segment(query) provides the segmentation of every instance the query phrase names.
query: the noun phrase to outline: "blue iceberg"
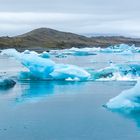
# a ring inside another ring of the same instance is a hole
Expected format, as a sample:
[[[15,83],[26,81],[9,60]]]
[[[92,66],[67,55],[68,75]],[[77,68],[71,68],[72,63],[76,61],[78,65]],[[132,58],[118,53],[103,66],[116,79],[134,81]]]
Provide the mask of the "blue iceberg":
[[[8,50],[6,50],[2,51],[2,54],[4,54],[15,57],[17,60],[21,62],[21,64],[25,66],[30,71],[26,72],[21,72],[20,77],[21,78],[27,78],[27,79],[31,78],[35,79],[50,80],[64,80],[77,81],[86,80],[90,78],[90,74],[87,71],[80,67],[72,65],[66,64],[56,64],[55,62],[48,58],[44,58],[37,55],[33,53],[21,53],[12,48],[11,52],[9,48]]]
[[[3,50],[1,54],[3,54],[14,57],[19,61],[21,62],[21,64],[25,66],[29,71],[25,71],[20,73],[19,75],[19,79],[32,79],[39,80],[37,79],[46,80],[59,80],[76,81],[91,80],[96,81],[94,80],[103,81],[109,81],[113,80],[120,81],[124,81],[137,80],[140,76],[140,65],[139,63],[129,64],[113,64],[111,61],[111,65],[102,69],[97,70],[91,69],[84,69],[80,67],[74,65],[64,64],[58,64],[51,60],[49,56],[48,58],[48,52],[44,52],[40,54],[37,53],[33,51],[29,51],[27,50],[21,53],[16,51],[15,49],[6,49],[8,50]],[[39,55],[43,54],[42,55],[42,56]]]
[[[45,58],[50,58],[50,54],[48,52],[44,51],[43,53],[39,54],[40,57]]]

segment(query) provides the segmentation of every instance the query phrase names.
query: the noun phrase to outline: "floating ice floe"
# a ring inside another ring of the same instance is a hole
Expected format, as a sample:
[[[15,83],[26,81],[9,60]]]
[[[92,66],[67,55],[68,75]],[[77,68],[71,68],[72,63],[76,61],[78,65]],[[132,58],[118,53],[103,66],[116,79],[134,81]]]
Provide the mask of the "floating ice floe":
[[[134,53],[130,50],[125,50],[120,53],[118,54],[123,55],[133,55]]]
[[[80,48],[82,49],[78,48],[72,48],[68,50],[72,52],[70,53],[76,56],[83,56],[92,55],[96,55],[95,51],[99,50],[97,49],[99,48],[95,49],[97,48]]]
[[[45,51],[41,53],[40,54],[34,51],[25,50],[23,53],[26,54],[33,54],[43,58],[50,58],[50,54],[49,53]]]
[[[37,52],[33,51],[26,50],[22,53],[26,54],[30,54],[39,55]]]
[[[85,80],[89,79],[90,75],[87,71],[80,67],[72,65],[64,64],[57,64],[53,61],[49,59],[45,59],[35,54],[31,53],[21,53],[17,51],[12,49],[11,52],[9,49],[7,50],[2,51],[2,54],[4,54],[15,57],[15,58],[22,63],[25,67],[29,69],[29,72],[21,72],[20,77],[21,78],[32,78],[36,79],[51,80],[77,80],[82,81],[80,80]]]
[[[57,50],[53,50],[49,52],[53,55],[59,56],[57,55],[61,56],[59,55],[65,55],[63,56],[68,55],[81,56],[96,55],[96,53],[99,49],[100,51],[100,48],[94,48],[96,47],[92,48],[76,48],[74,47],[70,49]]]
[[[132,46],[125,44],[120,44],[118,45],[110,46],[106,48],[94,47],[87,48],[89,47],[83,48],[76,48],[74,47],[70,49],[54,50],[52,50],[49,52],[38,53],[34,51],[25,50],[23,53],[26,54],[31,54],[38,55],[40,57],[46,58],[50,58],[51,55],[53,55],[59,58],[65,58],[67,55],[80,56],[97,55],[99,53],[113,53],[123,55],[131,55],[135,53],[139,53],[140,52],[140,48],[136,47],[134,46],[136,45],[130,45]],[[14,55],[15,51],[14,49],[7,49],[6,52],[7,55],[9,52],[9,55]],[[2,53],[4,54],[5,52],[3,49]]]
[[[134,53],[139,53],[140,51],[140,50],[137,46],[136,48],[135,45],[119,44],[118,45],[110,46],[106,48],[102,48],[98,47],[98,48],[96,47],[92,47],[88,48],[89,47],[83,48],[76,48],[74,47],[70,49],[56,50],[51,50],[50,53],[51,55],[60,56],[67,55],[82,56],[95,55],[99,53],[113,53],[123,55],[132,55]]]
[[[120,81],[128,81],[137,80],[140,76],[140,64],[111,64],[110,66],[99,70],[94,71],[96,70],[90,71],[90,72],[92,76],[92,79],[100,81],[109,81],[113,80]]]
[[[1,54],[6,54],[6,55],[15,57],[16,59],[22,63],[25,67],[29,69],[29,71],[21,72],[19,76],[20,79],[34,79],[53,80],[58,80],[77,81],[85,80],[104,81],[110,81],[114,80],[119,81],[128,81],[137,80],[140,76],[140,65],[139,63],[133,64],[113,64],[111,60],[110,62],[111,66],[101,69],[97,70],[91,69],[86,69],[86,70],[80,67],[74,65],[64,64],[58,64],[53,61],[50,58],[49,60],[48,53],[44,51],[44,55],[46,55],[46,57],[40,57],[40,55],[36,53],[31,51],[27,51],[27,50],[21,53],[18,52],[14,49],[6,49],[8,50],[3,50]]]
[[[40,54],[34,51],[25,50],[25,51],[20,54],[29,54],[36,55],[43,58],[50,58],[50,54],[49,53],[44,51],[45,52],[40,53]],[[1,50],[1,55],[6,55],[12,57],[19,57],[17,56],[18,54],[16,49],[4,49],[6,50]]]
[[[118,45],[112,46],[105,48],[101,49],[100,52],[107,53],[121,53],[123,56],[123,54],[126,55],[128,54],[129,55],[133,53],[135,53],[139,52],[139,48],[135,47],[135,45],[132,45],[130,46],[126,44],[120,44]]]
[[[138,80],[137,84],[132,88],[124,91],[119,95],[109,100],[109,101],[105,106],[110,109],[114,110],[129,111],[140,111],[140,80]]]
[[[0,89],[3,89],[12,88],[16,83],[14,80],[7,78],[0,78]]]
[[[7,49],[1,50],[1,55],[6,55],[10,57],[19,57],[17,56],[18,54],[16,50],[17,49],[12,48],[14,49]]]
[[[50,58],[50,54],[49,53],[44,51],[43,53],[39,54],[40,57],[45,58]]]

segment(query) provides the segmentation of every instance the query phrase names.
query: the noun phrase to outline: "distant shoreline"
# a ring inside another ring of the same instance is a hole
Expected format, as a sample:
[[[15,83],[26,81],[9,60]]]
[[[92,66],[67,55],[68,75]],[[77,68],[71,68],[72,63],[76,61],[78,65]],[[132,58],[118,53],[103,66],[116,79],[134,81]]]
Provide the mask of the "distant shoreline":
[[[30,50],[41,51],[47,50],[48,51],[54,49],[65,49],[75,47],[79,48],[88,47],[99,47],[103,48],[107,47],[111,45],[122,44],[122,43],[130,45],[135,44],[136,46],[140,46],[140,38],[132,38],[120,36],[104,36],[92,37],[88,37],[72,33],[67,32],[63,32],[52,29],[46,28],[39,28],[25,34],[13,37],[0,37],[0,49],[13,48],[15,48],[20,51],[28,49]]]

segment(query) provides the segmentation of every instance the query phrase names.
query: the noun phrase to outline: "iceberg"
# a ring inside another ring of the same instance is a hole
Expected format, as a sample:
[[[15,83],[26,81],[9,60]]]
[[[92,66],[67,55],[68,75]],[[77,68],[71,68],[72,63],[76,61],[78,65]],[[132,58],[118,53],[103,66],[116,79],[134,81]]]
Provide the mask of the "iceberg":
[[[43,53],[39,54],[40,57],[45,58],[50,58],[50,54],[49,53],[44,51]]]
[[[70,49],[57,50],[53,50],[49,52],[53,55],[61,56],[59,55],[65,55],[63,56],[68,55],[81,56],[96,55],[96,52],[100,50],[100,48],[94,48],[96,47],[90,48],[76,48],[74,47]]]
[[[139,78],[140,74],[140,65],[138,64],[111,64],[110,66],[99,70],[95,70],[97,71],[93,70],[94,71],[89,70],[87,70],[91,73],[92,79],[97,80],[103,81],[106,80],[110,81],[113,80],[120,81],[124,80],[127,81],[132,80],[130,81],[135,80],[137,80]]]
[[[32,54],[39,55],[37,52],[33,51],[26,50],[22,53],[27,54]]]
[[[124,91],[119,95],[109,100],[109,102],[104,106],[107,107],[109,109],[115,110],[128,111],[128,112],[131,111],[140,111],[140,79],[139,79],[136,85],[132,88]]]
[[[122,53],[123,51],[125,55],[126,54],[134,53],[138,52],[138,48],[135,47],[135,45],[132,45],[130,46],[126,44],[120,44],[118,45],[110,46],[106,48],[100,50],[102,51],[99,52],[108,53],[120,53],[124,54]]]
[[[87,71],[80,67],[72,65],[66,64],[56,64],[55,62],[48,58],[44,58],[37,55],[33,53],[21,53],[15,50],[9,51],[9,49],[7,50],[2,51],[2,54],[4,54],[15,57],[17,60],[21,62],[21,64],[25,66],[29,71],[30,72],[21,72],[20,74],[20,78],[26,79],[25,78],[29,79],[30,78],[36,79],[49,80],[67,80],[69,79],[78,81],[77,80],[77,78],[80,82],[82,80],[86,80],[90,78],[90,74]]]
[[[6,55],[10,57],[14,57],[18,58],[19,56],[18,57],[19,54],[16,49],[12,48],[14,49],[7,49],[1,50],[1,54],[0,52],[1,55]]]
[[[83,56],[92,55],[96,55],[95,50],[96,49],[90,48],[80,48],[82,49],[76,48],[72,48],[68,51],[72,52],[70,53],[76,56]]]
[[[12,88],[16,83],[14,80],[7,78],[0,78],[0,89],[5,89]]]
[[[96,55],[99,53],[112,53],[124,55],[132,55],[134,53],[139,53],[140,51],[140,50],[137,46],[136,48],[135,45],[119,44],[118,45],[110,46],[106,48],[102,48],[98,47],[99,48],[93,47],[87,48],[89,47],[81,48],[76,48],[74,47],[69,49],[57,50],[51,50],[50,53],[52,55],[60,56],[65,55],[63,56],[68,55],[81,56]]]
[[[88,72],[80,67],[72,65],[60,64],[56,64],[58,65],[55,65],[54,71],[50,74],[53,78],[59,80],[64,79],[68,81],[68,79],[74,80],[75,79],[77,81],[85,80],[89,79],[90,75]]]
[[[52,60],[48,59],[45,59],[33,54],[20,54],[20,56],[18,60],[27,68],[28,68],[32,76],[33,74],[33,76],[41,79],[45,79],[50,78],[50,75],[48,75],[52,72],[53,72],[55,64]]]
[[[16,49],[12,48],[14,49],[9,49],[1,50],[1,55],[6,55],[10,57],[18,57],[16,58],[20,57],[16,55],[20,55],[19,54]],[[25,50],[25,51],[20,54],[27,54],[36,55],[43,58],[50,58],[50,54],[49,53],[44,51],[45,52],[40,53],[40,54],[34,51]]]
[[[85,80],[102,81],[110,81],[114,80],[119,81],[128,81],[137,80],[140,76],[140,65],[137,61],[133,64],[126,63],[124,64],[115,64],[110,61],[110,66],[102,69],[97,70],[93,69],[84,69],[80,67],[74,65],[64,64],[60,64],[56,63],[50,59],[50,57],[51,53],[45,52],[39,54],[33,51],[29,51],[27,50],[21,53],[17,51],[14,49],[6,49],[8,50],[4,50],[0,53],[3,55],[7,55],[11,57],[15,57],[17,60],[21,62],[21,64],[25,66],[29,71],[25,71],[20,73],[19,75],[19,79],[33,79],[52,80],[58,80],[77,81]],[[126,46],[124,47],[123,45],[119,48],[124,49],[128,47]],[[68,50],[77,50],[74,48],[70,49]],[[56,56],[57,56],[55,51],[53,51]],[[90,50],[87,47],[86,50]],[[61,56],[65,56],[67,55],[63,55]],[[116,48],[118,47],[113,47]]]
[[[124,51],[119,54],[121,55],[133,55],[134,53],[130,50],[124,50]]]
[[[46,58],[50,58],[50,54],[49,53],[45,51],[39,54],[37,52],[33,51],[26,50],[22,53],[27,54],[32,54],[40,56],[38,57]]]

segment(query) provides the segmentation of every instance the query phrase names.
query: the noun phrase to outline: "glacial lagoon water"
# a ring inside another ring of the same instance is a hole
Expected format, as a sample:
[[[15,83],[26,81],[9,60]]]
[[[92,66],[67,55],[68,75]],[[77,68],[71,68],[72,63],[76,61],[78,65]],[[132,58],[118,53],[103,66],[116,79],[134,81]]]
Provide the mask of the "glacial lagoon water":
[[[0,73],[4,75],[6,74],[12,76],[17,83],[14,88],[6,90],[0,90],[0,139],[5,140],[74,140],[108,140],[140,140],[140,112],[134,112],[129,114],[120,112],[113,112],[103,107],[109,99],[119,94],[124,90],[132,88],[136,83],[135,81],[85,81],[81,82],[59,81],[46,81],[18,80],[15,75],[20,71],[25,69],[19,62],[12,58],[9,58],[5,56],[0,56]],[[110,65],[110,61],[116,63],[132,63],[139,62],[140,54],[135,54],[131,56],[127,56],[111,54],[97,54],[99,55],[83,56],[69,56],[62,58],[58,58],[54,57],[52,58],[55,62],[68,64],[72,64],[80,66],[86,68],[91,68],[98,69],[106,67]]]

